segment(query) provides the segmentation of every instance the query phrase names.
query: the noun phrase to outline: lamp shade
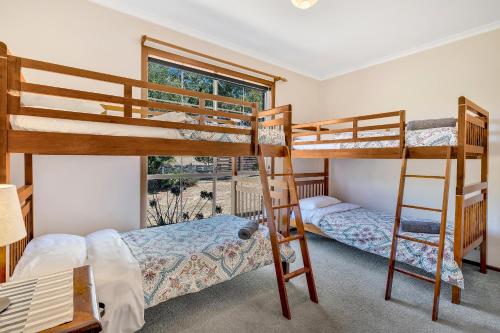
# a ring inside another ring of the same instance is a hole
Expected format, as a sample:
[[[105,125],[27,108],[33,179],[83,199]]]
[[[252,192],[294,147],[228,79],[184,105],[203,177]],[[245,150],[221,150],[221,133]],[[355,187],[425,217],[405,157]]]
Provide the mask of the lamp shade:
[[[4,246],[13,243],[26,237],[26,231],[20,205],[16,187],[14,185],[0,184],[0,246]]]
[[[296,7],[302,9],[306,9],[310,8],[316,4],[318,0],[291,0],[292,4]]]

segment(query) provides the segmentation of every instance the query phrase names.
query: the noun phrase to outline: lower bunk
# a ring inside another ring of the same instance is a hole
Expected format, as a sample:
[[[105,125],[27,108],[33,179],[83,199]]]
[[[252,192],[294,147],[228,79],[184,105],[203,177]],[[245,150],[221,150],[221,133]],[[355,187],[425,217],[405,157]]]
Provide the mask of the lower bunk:
[[[389,258],[391,254],[391,249],[394,220],[394,215],[385,213],[377,210],[367,209],[351,203],[338,203],[329,206],[313,209],[301,209],[302,218],[306,225],[306,230],[313,232],[367,252]],[[437,248],[424,244],[401,239],[398,243],[397,261],[410,265],[434,275],[436,271],[437,253]],[[454,259],[454,233],[453,226],[451,222],[447,228],[442,270],[441,276],[443,281],[463,289],[464,285],[464,278],[459,265]],[[430,242],[437,242],[440,234],[412,233],[401,232],[400,234],[415,237]],[[406,217],[401,220],[413,221],[414,219]]]
[[[106,308],[102,323],[105,332],[135,332],[143,326],[145,309],[176,297],[196,292],[211,286],[231,279],[239,275],[273,263],[273,257],[267,227],[261,224],[248,240],[239,239],[238,232],[248,223],[248,219],[227,215],[221,215],[202,220],[119,233],[111,229],[100,230],[85,237],[70,235],[46,235],[33,239],[26,248],[15,269],[12,279],[19,280],[52,273],[74,267],[90,265],[94,273],[98,301],[105,304]],[[287,245],[280,244],[280,253],[282,262],[295,262],[295,251]]]

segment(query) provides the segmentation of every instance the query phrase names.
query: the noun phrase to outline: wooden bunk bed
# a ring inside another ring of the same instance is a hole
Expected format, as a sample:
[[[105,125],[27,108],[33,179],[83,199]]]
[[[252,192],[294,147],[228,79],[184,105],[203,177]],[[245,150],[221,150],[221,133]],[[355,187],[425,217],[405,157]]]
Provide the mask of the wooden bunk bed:
[[[166,155],[181,156],[258,156],[260,164],[266,158],[290,158],[289,150],[291,129],[291,106],[287,105],[259,112],[255,103],[167,86],[118,76],[14,56],[8,53],[6,45],[0,42],[0,183],[10,183],[10,154],[15,153],[24,154],[25,185],[18,190],[27,232],[26,238],[6,248],[0,248],[0,282],[4,281],[14,270],[29,242],[33,239],[36,226],[33,213],[33,155],[93,155],[126,156]],[[291,318],[286,291],[285,282],[302,274],[306,275],[311,301],[318,302],[305,236],[299,238],[278,235],[276,226],[277,220],[275,212],[283,207],[273,207],[271,202],[266,201],[267,218],[260,219],[267,222],[278,284],[283,316]],[[58,80],[58,86],[48,83],[28,83],[23,78],[22,70],[33,70],[66,77],[90,80],[99,88],[103,84],[112,84],[114,91],[119,87],[120,95],[62,87]],[[72,111],[43,106],[24,105],[22,97],[26,93],[68,99],[104,103],[104,112],[92,113]],[[301,244],[304,267],[294,272],[284,271],[279,250],[281,244],[299,240]],[[134,90],[140,91],[142,96],[147,96],[147,89],[197,99],[199,105],[191,106],[134,98]],[[238,137],[236,141],[199,141],[177,136],[184,131],[216,134]],[[171,112],[187,115],[195,122],[182,122],[147,119],[152,115],[165,114]],[[260,179],[270,186],[262,187],[271,196],[279,191],[274,188],[280,176],[263,171]],[[247,113],[225,111],[207,106],[206,101],[217,102],[238,106]],[[277,130],[285,134],[275,142],[262,142],[267,135],[259,136],[259,132]],[[290,183],[285,191],[293,191],[293,172],[290,168],[288,175],[280,175]],[[154,130],[158,135],[131,135],[126,133],[143,133]],[[95,127],[106,129],[113,126],[110,131],[96,132]],[[39,122],[28,123],[16,122],[20,119],[26,121],[35,119]],[[73,130],[62,130],[67,124],[74,125]],[[177,134],[176,138],[170,138],[172,133]],[[49,121],[50,125],[44,125],[43,121]],[[107,113],[118,112],[116,116]]]
[[[354,159],[362,158],[375,159],[401,159],[405,146],[407,151],[407,159],[446,159],[447,151],[451,147],[451,157],[457,161],[454,230],[453,244],[454,258],[460,268],[462,265],[464,256],[475,248],[480,247],[480,271],[485,274],[487,270],[487,214],[488,192],[488,153],[489,115],[487,111],[463,96],[458,98],[458,108],[456,137],[449,142],[457,142],[453,145],[426,146],[411,146],[406,140],[408,133],[406,129],[405,112],[400,111],[306,123],[293,125],[292,157],[296,159],[301,158],[317,158],[324,159],[324,172],[303,174],[296,178],[298,191],[301,198],[323,195],[328,195],[329,159],[345,158]],[[481,160],[480,182],[471,184],[465,184],[467,170],[465,162],[469,159]],[[454,285],[452,289],[452,303],[460,304],[461,289]],[[326,236],[321,229],[314,225],[305,223],[306,231]],[[374,125],[359,126],[362,121],[379,121]],[[362,135],[362,133],[376,130],[375,134]],[[344,127],[331,129],[331,126],[339,124]],[[344,133],[343,137],[332,137],[330,136]],[[306,136],[309,140],[300,140]]]

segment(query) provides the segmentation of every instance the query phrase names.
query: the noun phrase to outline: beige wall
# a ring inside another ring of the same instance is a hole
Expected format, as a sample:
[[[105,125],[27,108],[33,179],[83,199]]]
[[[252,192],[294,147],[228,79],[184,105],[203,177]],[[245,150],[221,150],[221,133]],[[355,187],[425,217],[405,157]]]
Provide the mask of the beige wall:
[[[321,119],[405,109],[408,120],[453,116],[457,117],[457,98],[461,95],[467,96],[489,111],[491,119],[490,138],[491,148],[490,152],[489,219],[489,264],[500,267],[500,164],[499,156],[500,152],[499,126],[500,120],[500,29],[410,56],[372,67],[328,80],[321,83],[321,113],[316,119]],[[331,189],[333,193],[342,199],[391,212],[395,209],[400,161],[378,160],[337,160],[333,162]],[[419,181],[409,185],[405,201],[440,207],[441,187],[437,183]],[[432,174],[441,173],[445,170],[441,161],[410,161],[409,166],[415,170]],[[471,172],[477,169],[477,163],[469,162]],[[448,215],[452,220],[454,212],[453,208]],[[455,182],[453,182],[450,193],[454,193]],[[451,208],[454,202],[452,194]]]
[[[81,0],[14,1],[10,0],[0,0],[0,40],[6,43],[13,53],[17,55],[140,79],[140,37],[145,34],[219,57],[286,77],[289,83],[279,83],[277,89],[277,105],[291,103],[299,114],[306,114],[305,110],[316,111],[319,99],[319,82],[246,56],[112,10]],[[119,230],[139,228],[139,157],[51,157],[36,156],[34,161],[36,234],[63,232],[83,234],[105,227],[113,227]],[[22,160],[16,156],[13,160],[13,182],[22,183]],[[95,83],[87,82],[79,86],[86,89],[96,89]],[[35,72],[26,77],[31,80],[38,78]]]

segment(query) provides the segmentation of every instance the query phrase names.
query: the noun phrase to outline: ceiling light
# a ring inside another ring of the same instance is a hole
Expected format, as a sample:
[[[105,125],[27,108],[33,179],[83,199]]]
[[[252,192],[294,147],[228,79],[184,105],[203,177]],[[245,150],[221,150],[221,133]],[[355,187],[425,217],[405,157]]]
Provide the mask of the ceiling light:
[[[318,0],[291,0],[292,4],[296,7],[302,9],[306,9],[310,8],[316,4]]]

